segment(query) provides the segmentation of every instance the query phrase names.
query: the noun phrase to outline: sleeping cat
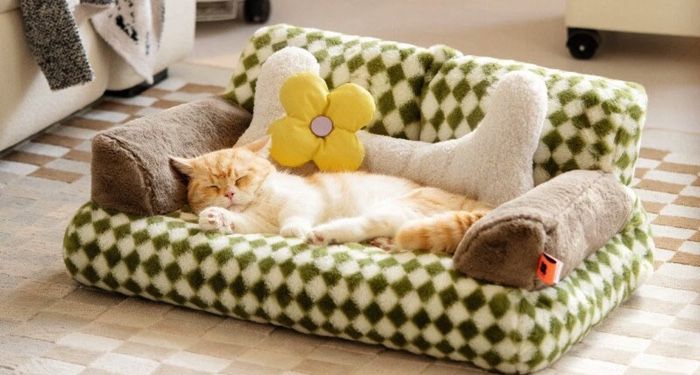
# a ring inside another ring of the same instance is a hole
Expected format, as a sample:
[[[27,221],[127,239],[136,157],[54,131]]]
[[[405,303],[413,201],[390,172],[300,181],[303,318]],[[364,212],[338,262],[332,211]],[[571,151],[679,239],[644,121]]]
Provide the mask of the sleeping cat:
[[[395,250],[425,250],[453,253],[468,227],[488,212],[488,207],[479,202],[435,188],[423,186],[402,178],[362,172],[332,173],[318,173],[305,177],[280,172],[267,160],[268,138],[263,138],[245,146],[216,151],[192,159],[172,158],[173,166],[189,177],[188,190],[188,204],[199,216],[199,224],[204,230],[228,233],[278,233],[283,236],[303,238],[314,244],[328,244],[374,240],[373,244]]]

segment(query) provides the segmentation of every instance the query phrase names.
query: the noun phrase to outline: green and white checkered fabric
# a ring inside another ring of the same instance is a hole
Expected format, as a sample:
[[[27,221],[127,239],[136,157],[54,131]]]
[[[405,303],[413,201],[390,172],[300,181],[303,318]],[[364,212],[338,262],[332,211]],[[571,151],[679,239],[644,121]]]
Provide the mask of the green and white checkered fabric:
[[[245,48],[232,77],[231,88],[225,97],[252,112],[255,83],[262,64],[274,52],[288,45],[307,49],[317,58],[321,66],[321,75],[331,88],[347,82],[353,82],[369,89],[376,101],[378,110],[373,123],[369,128],[371,132],[429,142],[443,141],[464,135],[474,129],[488,110],[490,93],[497,81],[506,73],[513,70],[527,69],[544,77],[549,89],[549,108],[540,144],[535,154],[534,177],[538,184],[566,171],[577,169],[599,169],[612,172],[625,184],[631,183],[637,158],[647,99],[643,88],[638,84],[545,68],[513,61],[463,55],[459,52],[444,46],[423,48],[405,44],[287,25],[276,25],[258,30]]]
[[[104,210],[89,202],[80,209],[67,229],[64,241],[66,267],[76,280],[86,285],[239,318],[285,326],[301,332],[340,337],[438,357],[471,362],[479,367],[512,373],[538,370],[556,360],[630,294],[652,271],[652,246],[646,217],[638,201],[635,213],[625,229],[556,286],[532,292],[478,282],[454,271],[451,257],[426,253],[393,254],[358,244],[318,247],[305,244],[296,239],[259,235],[223,235],[199,231],[195,215],[181,211],[168,216],[137,217]]]
[[[453,271],[451,257],[426,253],[391,254],[359,243],[324,247],[307,245],[300,240],[264,235],[226,235],[201,232],[193,214],[180,211],[167,216],[138,217],[102,209],[90,202],[83,206],[68,227],[64,240],[64,257],[67,268],[76,280],[86,285],[234,317],[284,326],[303,332],[346,338],[438,357],[471,362],[479,367],[511,373],[537,371],[556,360],[622,301],[652,272],[652,244],[646,215],[637,200],[634,215],[626,227],[576,269],[569,277],[552,287],[530,292],[476,281]],[[625,184],[631,182],[647,97],[638,85],[500,60],[463,55],[442,45],[425,49],[404,44],[278,24],[257,31],[243,52],[226,98],[252,111],[255,82],[261,65],[273,52],[289,45],[308,49],[320,62],[322,76],[331,88],[350,81],[368,88],[379,104],[375,120],[369,129],[376,133],[434,142],[460,136],[472,131],[488,110],[490,89],[508,70],[529,69],[545,77],[549,90],[550,106],[541,144],[535,156],[535,176],[538,183],[570,169],[600,169],[614,171]]]
[[[374,38],[354,36],[308,28],[302,28],[283,24],[258,29],[243,51],[231,79],[231,86],[225,97],[252,112],[255,84],[263,62],[273,53],[287,46],[304,48],[313,54],[320,64],[320,74],[331,89],[349,81],[366,88],[376,100],[377,109],[373,123],[367,129],[374,133],[417,140],[420,126],[420,98],[423,88],[439,68],[444,61],[457,54],[455,50],[442,46],[435,46],[428,49],[401,43],[380,40]]]
[[[632,83],[546,68],[514,61],[472,56],[460,56],[448,60],[429,83],[421,104],[422,124],[419,140],[430,142],[442,141],[460,137],[474,130],[488,111],[491,92],[500,78],[509,72],[517,70],[527,70],[542,76],[545,80],[549,94],[548,110],[539,146],[534,156],[534,175],[536,183],[541,183],[563,172],[578,169],[598,169],[615,173],[623,183],[630,184],[633,174],[633,166],[637,156],[647,99],[642,87]]]

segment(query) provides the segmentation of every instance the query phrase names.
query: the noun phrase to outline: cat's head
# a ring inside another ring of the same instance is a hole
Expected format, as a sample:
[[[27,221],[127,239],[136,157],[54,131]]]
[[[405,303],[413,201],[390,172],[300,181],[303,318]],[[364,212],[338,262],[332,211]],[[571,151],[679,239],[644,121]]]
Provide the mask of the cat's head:
[[[235,211],[244,207],[254,201],[259,190],[266,178],[276,169],[267,159],[267,151],[269,147],[269,138],[265,137],[244,146],[219,150],[191,159],[171,157],[171,163],[179,171],[188,177],[188,202],[193,211],[197,213],[208,207],[214,206],[227,208]]]

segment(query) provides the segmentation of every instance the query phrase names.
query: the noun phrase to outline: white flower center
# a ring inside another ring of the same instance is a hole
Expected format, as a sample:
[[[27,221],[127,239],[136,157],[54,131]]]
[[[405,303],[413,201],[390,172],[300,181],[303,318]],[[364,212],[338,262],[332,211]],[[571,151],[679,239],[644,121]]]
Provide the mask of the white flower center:
[[[310,128],[313,134],[319,137],[325,137],[330,134],[333,129],[333,123],[331,119],[325,116],[320,115],[316,117],[311,121]]]

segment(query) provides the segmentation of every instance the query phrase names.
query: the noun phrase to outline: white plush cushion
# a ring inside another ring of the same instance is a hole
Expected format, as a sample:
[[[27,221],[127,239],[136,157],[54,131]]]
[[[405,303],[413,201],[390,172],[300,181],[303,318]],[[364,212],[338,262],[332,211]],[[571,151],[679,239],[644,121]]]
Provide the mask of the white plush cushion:
[[[513,72],[506,75],[500,83],[496,85],[491,109],[482,120],[478,129],[460,138],[438,143],[420,142],[361,132],[361,139],[366,151],[363,167],[371,172],[401,176],[425,184],[468,196],[496,206],[519,196],[533,188],[532,158],[539,141],[547,107],[547,89],[541,77],[528,72]],[[256,85],[253,119],[250,126],[236,144],[245,144],[266,134],[270,123],[286,114],[279,101],[279,92],[284,82],[291,76],[299,72],[319,73],[319,66],[314,56],[305,49],[294,47],[287,47],[272,54],[262,66]]]

